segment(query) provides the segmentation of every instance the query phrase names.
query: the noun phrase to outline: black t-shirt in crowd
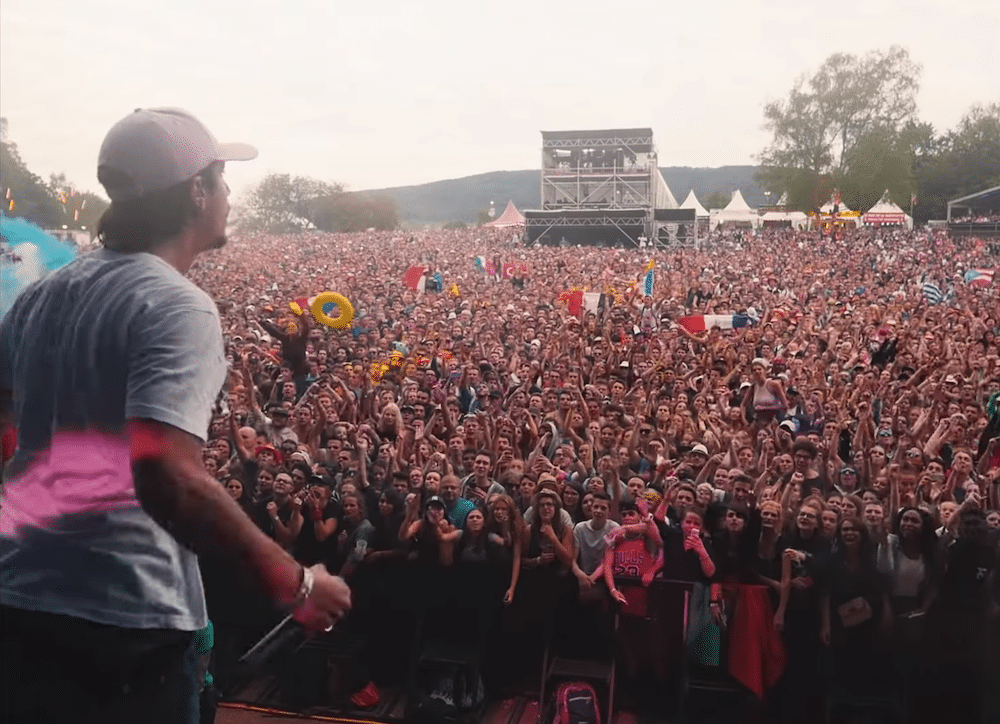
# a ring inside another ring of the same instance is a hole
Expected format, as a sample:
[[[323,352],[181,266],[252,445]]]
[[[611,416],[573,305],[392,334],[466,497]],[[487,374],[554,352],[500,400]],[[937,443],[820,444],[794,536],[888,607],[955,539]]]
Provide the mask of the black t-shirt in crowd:
[[[341,506],[336,502],[332,500],[322,509],[321,520],[325,521],[335,517],[337,525],[332,535],[324,541],[319,541],[316,536],[315,527],[316,523],[312,517],[312,506],[304,504],[302,508],[303,524],[300,532],[293,544],[293,557],[302,564],[309,566],[319,562],[326,562],[335,550],[337,532],[342,524],[343,515]]]
[[[685,536],[680,526],[672,526],[656,519],[655,523],[663,541],[664,562],[661,575],[665,579],[692,582],[703,582],[707,580],[702,569],[700,558],[697,552],[693,550],[685,550],[684,545]],[[710,541],[705,541],[706,549],[711,558],[712,551]]]
[[[951,609],[961,609],[970,613],[979,613],[986,610],[989,600],[988,580],[990,574],[997,566],[997,550],[984,541],[976,541],[959,538],[948,547],[946,555],[947,568],[939,589],[939,599],[942,604]]]
[[[251,518],[259,528],[273,539],[277,541],[277,534],[274,523],[267,510],[267,505],[275,499],[270,496],[253,505],[251,509]],[[287,500],[284,504],[278,507],[277,514],[279,520],[283,525],[288,526],[292,513],[292,509]]]

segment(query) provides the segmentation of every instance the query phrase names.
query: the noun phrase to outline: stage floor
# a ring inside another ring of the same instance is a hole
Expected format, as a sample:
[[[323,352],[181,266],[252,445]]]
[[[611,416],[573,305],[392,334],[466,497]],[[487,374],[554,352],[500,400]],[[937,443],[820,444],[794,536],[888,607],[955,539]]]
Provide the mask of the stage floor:
[[[340,722],[344,724],[381,724],[386,719],[366,718],[364,714],[354,713],[340,717],[333,715],[318,713],[314,716],[294,715],[285,716],[272,710],[263,711],[244,708],[235,708],[234,705],[224,704],[219,707],[216,718],[216,724],[261,724],[265,722],[308,721]],[[511,699],[490,704],[481,724],[538,724],[538,709],[537,702],[520,699]],[[670,720],[654,718],[644,715],[637,715],[624,711],[616,713],[613,724],[671,724]]]

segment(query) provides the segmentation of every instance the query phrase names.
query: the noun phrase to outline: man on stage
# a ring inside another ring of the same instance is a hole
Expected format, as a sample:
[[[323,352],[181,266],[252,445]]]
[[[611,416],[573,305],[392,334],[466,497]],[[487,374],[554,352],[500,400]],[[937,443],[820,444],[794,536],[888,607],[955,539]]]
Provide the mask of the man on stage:
[[[183,276],[199,253],[225,244],[229,189],[223,177],[225,162],[255,159],[257,151],[243,144],[222,144],[192,115],[176,109],[138,109],[111,127],[99,151],[98,176],[112,202],[98,226],[102,249],[82,257],[25,290],[0,324],[0,424],[14,422],[18,446],[5,471],[0,504],[0,646],[3,655],[2,722],[162,722],[194,724],[199,716],[194,633],[208,624],[196,554],[218,555],[255,578],[271,597],[311,630],[328,629],[350,606],[350,589],[320,566],[306,570],[263,533],[203,467],[201,454],[214,403],[226,377],[226,366],[219,316],[211,298]]]

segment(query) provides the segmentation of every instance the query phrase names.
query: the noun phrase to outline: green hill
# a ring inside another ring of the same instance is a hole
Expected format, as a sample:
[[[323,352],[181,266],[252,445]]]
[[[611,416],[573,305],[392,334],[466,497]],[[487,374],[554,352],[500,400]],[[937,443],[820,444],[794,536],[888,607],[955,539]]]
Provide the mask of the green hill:
[[[540,191],[540,170],[520,170],[491,172],[458,179],[443,180],[419,185],[389,188],[365,192],[385,195],[394,200],[401,223],[412,226],[438,225],[454,221],[475,223],[480,212],[486,211],[491,200],[495,202],[497,214],[501,214],[509,199],[521,210],[539,207]],[[750,206],[755,207],[765,203],[764,191],[753,180],[755,166],[726,166],[717,168],[667,167],[661,169],[665,180],[679,203],[683,201],[689,190],[693,188],[700,201],[707,207],[709,197],[714,193],[723,193],[727,199],[736,189],[740,190]]]

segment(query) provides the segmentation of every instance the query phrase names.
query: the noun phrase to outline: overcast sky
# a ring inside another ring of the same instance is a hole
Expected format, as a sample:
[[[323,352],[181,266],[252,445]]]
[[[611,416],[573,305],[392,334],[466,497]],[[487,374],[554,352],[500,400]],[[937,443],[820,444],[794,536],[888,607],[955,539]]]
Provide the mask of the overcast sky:
[[[3,0],[0,18],[0,109],[26,163],[41,176],[62,170],[78,188],[96,190],[96,154],[106,129],[137,106],[182,106],[201,118],[220,140],[253,142],[260,150],[258,161],[229,165],[226,176],[237,193],[270,172],[285,172],[344,182],[354,190],[404,185],[498,170],[539,167],[540,130],[652,126],[663,165],[713,166],[751,163],[768,139],[761,129],[763,103],[786,95],[796,76],[814,69],[833,52],[861,53],[901,43],[924,68],[918,114],[940,130],[952,127],[971,103],[1000,101],[1000,3],[995,0],[870,0],[820,3],[809,0],[738,1],[520,0],[486,3],[475,0],[286,0],[266,3],[252,0]]]

